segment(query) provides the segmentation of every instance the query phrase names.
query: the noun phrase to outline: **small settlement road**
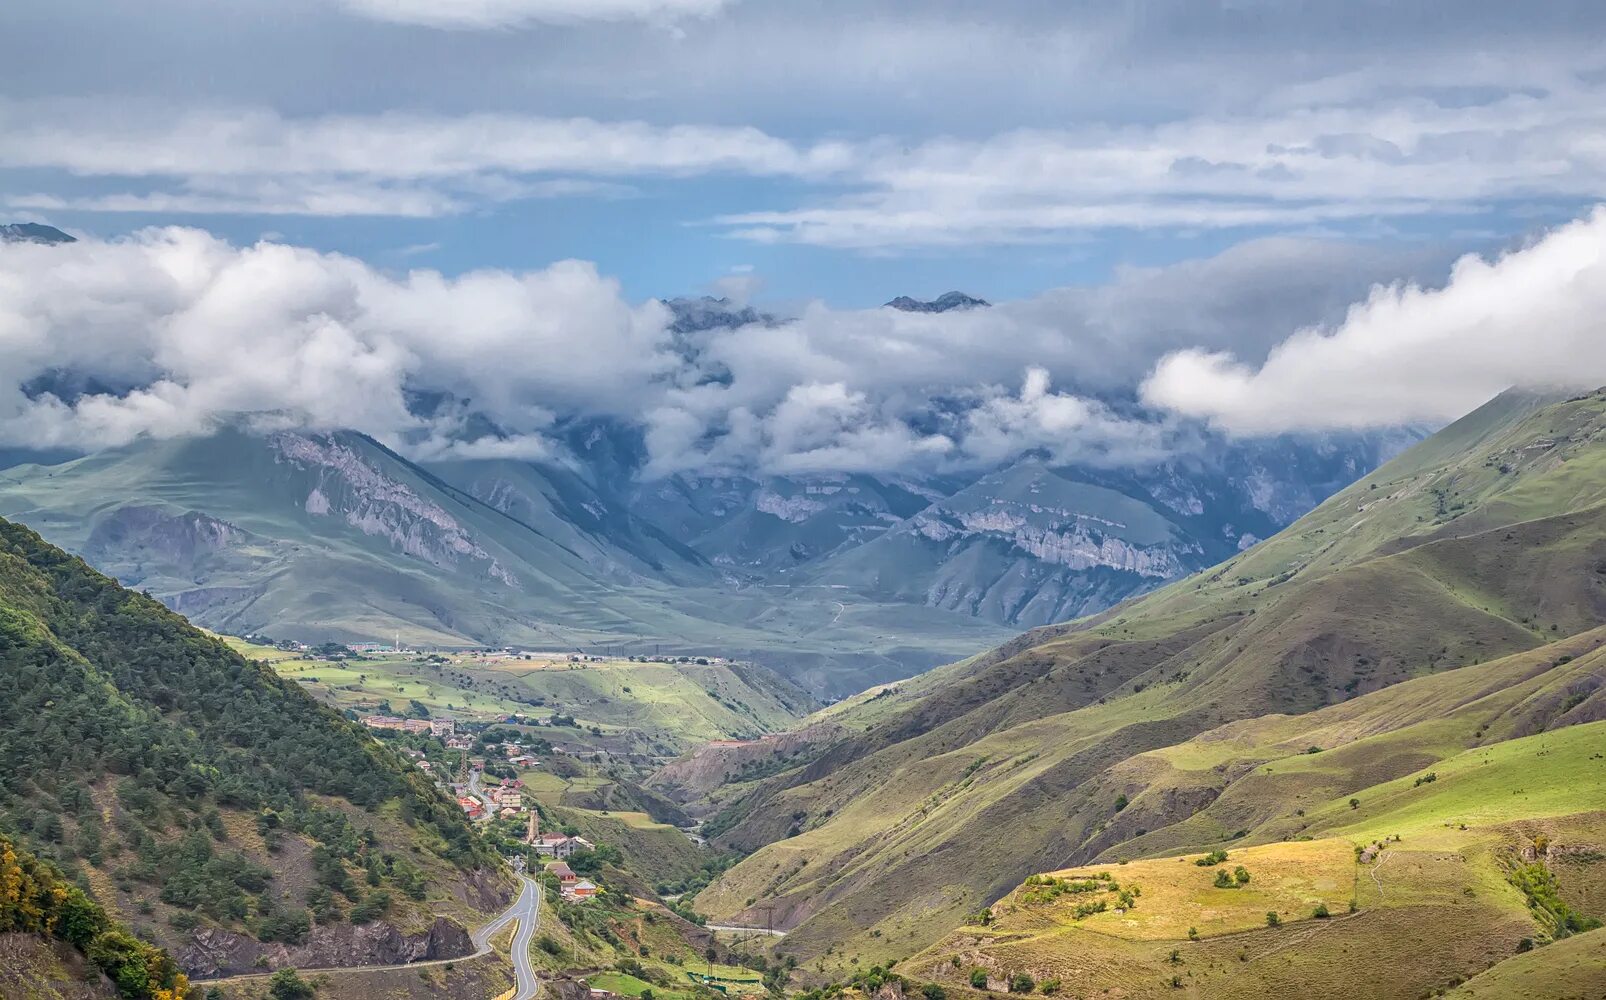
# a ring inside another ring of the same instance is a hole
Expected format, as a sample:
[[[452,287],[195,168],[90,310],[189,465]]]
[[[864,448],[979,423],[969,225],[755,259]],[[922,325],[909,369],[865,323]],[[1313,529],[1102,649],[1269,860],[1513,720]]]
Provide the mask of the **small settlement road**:
[[[707,930],[732,933],[747,933],[779,937],[785,937],[787,932],[783,930],[761,927],[752,927],[709,923],[704,925]]]
[[[539,985],[528,952],[539,923],[542,889],[534,879],[520,874],[521,893],[508,908],[487,924],[472,933],[471,938],[476,950],[470,955],[449,959],[427,960],[395,965],[373,966],[345,966],[321,968],[304,968],[298,971],[326,974],[356,973],[424,968],[480,958],[492,953],[491,940],[510,923],[517,921],[518,925],[512,944],[512,954],[517,986],[512,1000],[534,1000],[538,993]],[[268,979],[273,973],[252,973],[211,979],[192,978],[191,982],[196,984],[242,982]]]

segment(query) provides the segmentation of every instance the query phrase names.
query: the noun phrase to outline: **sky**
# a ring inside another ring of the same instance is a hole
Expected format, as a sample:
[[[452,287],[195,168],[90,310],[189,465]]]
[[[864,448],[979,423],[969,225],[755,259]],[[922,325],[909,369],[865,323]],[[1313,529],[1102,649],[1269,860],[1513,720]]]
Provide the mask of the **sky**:
[[[796,472],[995,462],[1027,448],[1140,462],[1166,452],[1194,426],[1240,436],[1444,422],[1514,382],[1606,381],[1594,323],[1606,221],[1593,207],[1606,183],[1606,8],[1590,3],[1045,2],[673,0],[66,0],[0,6],[0,219],[51,222],[82,238],[73,248],[0,248],[0,439],[82,446],[204,431],[240,413],[269,424],[356,426],[422,454],[550,454],[554,424],[574,415],[612,416],[644,428],[655,472],[737,467]],[[794,321],[675,340],[658,297],[720,293]],[[992,309],[941,317],[906,316],[875,307],[898,294],[932,297],[952,288],[989,299]],[[77,396],[41,394],[38,378],[70,369],[101,388]],[[467,407],[421,416],[408,400],[419,390],[448,392]]]

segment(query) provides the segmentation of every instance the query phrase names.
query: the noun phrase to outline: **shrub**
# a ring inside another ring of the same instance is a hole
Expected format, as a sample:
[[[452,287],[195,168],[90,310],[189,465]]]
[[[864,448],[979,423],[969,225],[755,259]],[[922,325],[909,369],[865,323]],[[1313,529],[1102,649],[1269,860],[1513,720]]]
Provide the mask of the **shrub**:
[[[1360,801],[1358,798],[1351,798],[1348,803],[1351,809],[1353,810],[1358,808]]]
[[[1115,811],[1119,812],[1125,809],[1129,803],[1128,797],[1124,794],[1120,794],[1115,801]]]
[[[1028,973],[1020,972],[1013,975],[1009,982],[1009,991],[1013,993],[1024,994],[1032,992],[1036,986],[1034,979]]]
[[[1190,926],[1188,930],[1188,937],[1190,941],[1197,941],[1199,938],[1199,933],[1196,927]]]
[[[921,993],[925,1000],[946,1000],[947,996],[946,990],[940,985],[933,983],[927,983],[922,988]]]
[[[1061,987],[1061,981],[1057,978],[1051,978],[1043,981],[1039,984],[1038,989],[1042,994],[1051,996],[1057,994]]]
[[[1250,874],[1244,866],[1237,866],[1234,871],[1234,879],[1237,885],[1242,886],[1248,884],[1251,879]]]
[[[1266,920],[1267,926],[1274,927],[1280,925],[1280,916],[1274,911],[1268,911],[1266,914]]]
[[[305,1000],[314,996],[315,991],[312,985],[299,977],[296,970],[286,968],[274,973],[269,982],[269,996],[276,1000]]]
[[[978,989],[987,989],[988,977],[986,970],[977,967],[972,969],[969,975],[969,982],[972,987]]]
[[[1213,884],[1217,888],[1234,888],[1238,885],[1229,874],[1224,870],[1217,870]]]
[[[1327,919],[1330,915],[1329,911],[1324,902],[1319,904],[1314,908],[1313,916],[1318,919]]]
[[[387,890],[376,890],[371,892],[352,908],[349,915],[351,923],[359,925],[369,923],[384,915],[388,910],[393,899]]]
[[[1195,864],[1201,867],[1208,867],[1221,864],[1228,859],[1228,852],[1218,849],[1197,860]]]

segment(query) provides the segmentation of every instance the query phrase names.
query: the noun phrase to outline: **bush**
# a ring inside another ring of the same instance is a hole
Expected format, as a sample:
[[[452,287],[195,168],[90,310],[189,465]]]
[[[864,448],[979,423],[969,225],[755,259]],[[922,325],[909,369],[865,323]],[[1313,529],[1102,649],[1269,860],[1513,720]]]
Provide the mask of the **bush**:
[[[1197,860],[1195,864],[1201,867],[1208,867],[1218,865],[1224,862],[1228,859],[1228,852],[1218,849]]]
[[[1250,874],[1244,866],[1237,866],[1234,871],[1234,879],[1237,885],[1242,886],[1248,884],[1251,879]]]
[[[306,1000],[316,995],[313,986],[301,978],[294,969],[287,969],[278,970],[269,980],[269,996],[276,1000]]]
[[[1214,881],[1214,887],[1219,888],[1234,888],[1238,885],[1229,874],[1224,870],[1217,870]]]
[[[1013,975],[1009,982],[1009,991],[1013,993],[1024,994],[1032,992],[1036,986],[1034,979],[1027,973],[1021,972]]]
[[[921,993],[925,1000],[947,1000],[947,994],[945,989],[940,985],[933,983],[927,983],[922,988]]]
[[[977,967],[972,969],[969,975],[969,982],[972,987],[978,989],[986,989],[988,984],[988,976],[986,970]]]
[[[1328,909],[1324,903],[1320,903],[1314,908],[1313,916],[1318,919],[1325,919],[1329,918],[1330,914]]]
[[[556,956],[560,954],[562,950],[561,944],[556,939],[549,935],[542,935],[537,942],[537,946],[544,952],[550,955]]]
[[[1266,914],[1266,920],[1267,926],[1274,927],[1280,925],[1280,916],[1274,911],[1268,911]]]
[[[1057,978],[1051,978],[1043,981],[1039,984],[1038,989],[1042,994],[1050,996],[1057,994],[1061,987],[1061,981]]]
[[[349,915],[351,923],[359,925],[371,922],[384,915],[388,910],[393,899],[387,890],[376,890],[371,892],[352,908]]]

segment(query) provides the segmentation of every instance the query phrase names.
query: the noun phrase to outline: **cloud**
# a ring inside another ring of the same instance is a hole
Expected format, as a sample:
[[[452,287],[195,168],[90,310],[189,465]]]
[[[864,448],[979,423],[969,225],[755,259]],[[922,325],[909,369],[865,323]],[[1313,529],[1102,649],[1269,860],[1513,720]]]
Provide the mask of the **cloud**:
[[[631,413],[631,394],[678,364],[667,348],[667,310],[657,303],[636,306],[623,301],[618,285],[585,262],[567,261],[533,272],[474,271],[453,279],[425,270],[389,277],[354,259],[269,242],[239,249],[195,229],[152,229],[116,243],[87,240],[64,247],[0,246],[0,356],[7,358],[0,384],[0,439],[14,445],[92,448],[152,437],[202,434],[229,420],[245,419],[257,426],[352,428],[439,454],[449,449],[437,439],[450,435],[464,453],[536,453],[536,436],[561,413]],[[499,443],[465,436],[466,418],[459,408],[419,417],[408,399],[419,391],[473,402],[474,410],[500,429]],[[78,393],[47,390],[65,372],[76,384],[114,388]]]
[[[853,150],[833,141],[802,148],[749,127],[681,125],[485,113],[452,116],[415,113],[289,117],[259,107],[177,111],[159,105],[76,101],[0,102],[0,128],[9,138],[0,153],[0,168],[54,170],[81,177],[136,179],[148,190],[68,197],[47,192],[6,197],[11,207],[34,210],[69,209],[114,212],[294,214],[320,216],[373,215],[428,217],[457,214],[476,206],[533,198],[621,198],[637,194],[624,178],[732,173],[756,176],[823,177],[847,166]]]
[[[886,308],[839,310],[814,302],[790,319],[676,333],[666,305],[625,301],[618,284],[587,262],[565,261],[534,271],[480,270],[453,277],[425,268],[386,274],[354,258],[266,241],[240,248],[196,229],[165,228],[110,242],[88,238],[67,246],[3,245],[0,253],[0,444],[91,449],[152,437],[198,435],[235,421],[259,428],[349,428],[364,431],[419,459],[486,458],[562,461],[561,429],[577,419],[606,418],[642,430],[649,477],[682,472],[801,473],[983,467],[1031,450],[1065,462],[1117,465],[1155,461],[1191,444],[1190,421],[1139,405],[1136,386],[1160,357],[1182,350],[1225,352],[1258,363],[1289,330],[1334,321],[1376,281],[1434,271],[1434,255],[1314,240],[1268,239],[1169,267],[1121,270],[1105,285],[1065,288],[987,308],[928,314]]]
[[[1458,417],[1509,386],[1593,387],[1606,382],[1606,336],[1602,336],[1601,317],[1606,315],[1606,207],[1599,207],[1586,217],[1553,230],[1524,247],[1490,259],[1471,254],[1457,261],[1442,288],[1403,282],[1378,287],[1335,325],[1302,328],[1271,349],[1262,363],[1247,363],[1229,350],[1189,348],[1162,357],[1141,388],[1144,401],[1240,434],[1268,434],[1291,430],[1386,427],[1413,422],[1442,422]]]
[[[666,22],[685,17],[714,15],[737,0],[341,0],[346,8],[359,15],[385,21],[444,28],[475,29],[513,27],[532,23],[569,24],[580,22],[641,20]]]
[[[1606,182],[1606,152],[1596,138],[1606,129],[1606,86],[1577,84],[1545,95],[1516,94],[1473,106],[1448,106],[1420,98],[1350,106],[1182,119],[1153,125],[1059,130],[1022,129],[976,139],[935,139],[901,148],[861,151],[849,194],[805,207],[728,213],[716,220],[734,236],[763,243],[790,242],[855,249],[1041,242],[1092,231],[1282,228],[1472,212],[1502,201],[1548,198],[1591,200]]]
[[[919,138],[883,132],[797,140],[749,126],[657,123],[485,112],[450,114],[411,112],[293,116],[255,107],[181,110],[144,103],[61,101],[0,103],[0,167],[129,180],[141,190],[70,197],[46,191],[7,199],[18,208],[439,217],[524,198],[630,196],[638,179],[739,176],[779,181],[753,195],[776,203],[695,220],[733,238],[763,243],[796,243],[864,251],[1058,242],[1110,231],[1293,230],[1322,226],[1356,229],[1385,220],[1410,221],[1481,213],[1526,202],[1572,206],[1590,202],[1606,184],[1606,76],[1594,73],[1562,80],[1543,90],[1493,94],[1472,102],[1383,93],[1355,103],[1293,108],[1262,105],[1234,115],[1211,112],[1136,124],[1008,129],[989,134]]]

